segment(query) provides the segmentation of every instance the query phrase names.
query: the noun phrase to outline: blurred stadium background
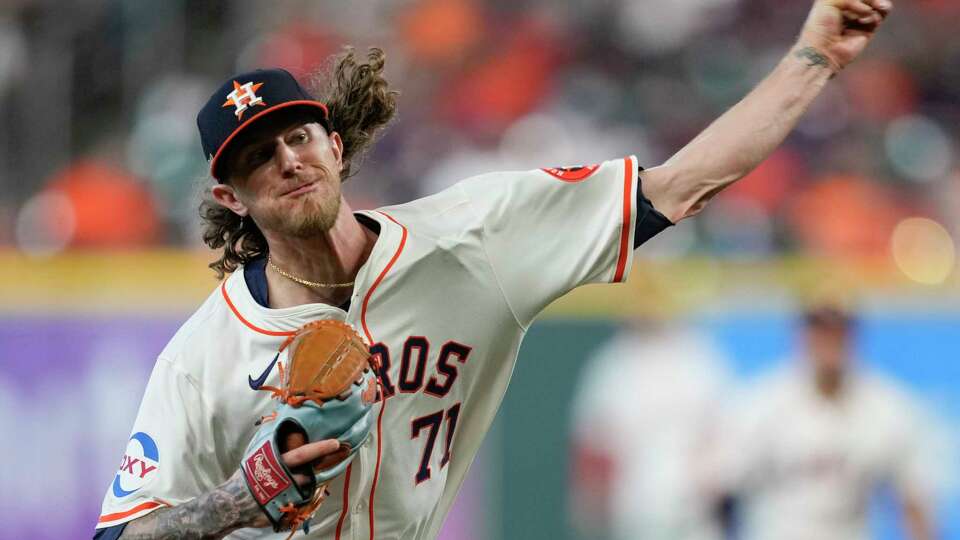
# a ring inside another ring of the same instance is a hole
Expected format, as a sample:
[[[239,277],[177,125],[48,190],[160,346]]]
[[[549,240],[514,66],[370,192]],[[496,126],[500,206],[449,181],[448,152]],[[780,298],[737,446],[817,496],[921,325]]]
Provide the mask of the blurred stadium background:
[[[642,164],[659,164],[747,91],[784,53],[801,24],[810,2],[761,0],[541,0],[203,1],[7,0],[0,5],[0,357],[0,411],[8,424],[0,469],[0,520],[5,538],[89,538],[127,438],[154,357],[181,322],[216,284],[198,234],[197,206],[206,168],[196,135],[194,116],[213,86],[234,71],[275,64],[304,76],[346,44],[384,47],[391,80],[402,93],[399,118],[346,187],[355,207],[366,208],[410,200],[482,171],[591,163],[636,152]],[[796,300],[825,286],[856,298],[864,313],[857,346],[870,367],[896,378],[923,402],[942,429],[945,465],[954,465],[960,428],[960,278],[955,252],[960,232],[960,39],[960,5],[954,0],[904,0],[866,56],[832,82],[789,141],[755,172],[712,204],[700,217],[674,228],[642,249],[629,285],[583,289],[551,307],[529,335],[499,419],[446,526],[445,539],[577,539],[569,520],[570,398],[590,356],[626,318],[654,316],[682,321],[717,343],[740,381],[771,367],[793,348]],[[956,469],[945,468],[937,516],[942,538],[960,539],[960,499]],[[880,497],[870,515],[875,538],[902,538],[892,507]]]

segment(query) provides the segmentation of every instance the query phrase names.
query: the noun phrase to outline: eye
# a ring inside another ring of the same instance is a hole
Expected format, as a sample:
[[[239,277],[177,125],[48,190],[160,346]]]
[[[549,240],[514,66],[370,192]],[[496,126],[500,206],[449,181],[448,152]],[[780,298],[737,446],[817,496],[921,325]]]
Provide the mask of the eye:
[[[248,165],[259,165],[269,160],[272,155],[272,148],[264,146],[253,150],[248,153],[245,160]]]
[[[293,132],[289,138],[289,143],[294,144],[300,144],[305,143],[309,140],[309,136],[305,130],[299,129]]]

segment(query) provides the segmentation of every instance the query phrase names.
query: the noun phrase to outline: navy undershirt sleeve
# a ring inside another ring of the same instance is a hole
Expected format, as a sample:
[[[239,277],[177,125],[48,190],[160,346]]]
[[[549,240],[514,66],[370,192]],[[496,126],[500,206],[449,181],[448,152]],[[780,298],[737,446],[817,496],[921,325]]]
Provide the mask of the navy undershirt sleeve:
[[[92,540],[119,540],[127,524],[126,522],[115,526],[99,529],[96,530]]]
[[[265,268],[267,263],[266,257],[261,257],[249,262],[244,266],[244,279],[249,290],[255,301],[262,306],[269,307],[269,299]]]
[[[648,240],[674,224],[660,212],[654,208],[651,202],[644,196],[639,176],[639,173],[643,171],[643,167],[638,167],[637,214],[635,227],[634,250]]]
[[[266,274],[266,269],[267,261],[266,257],[260,257],[244,265],[244,278],[249,291],[254,299],[259,305],[269,308],[269,295]],[[349,310],[350,304],[349,300],[339,307],[345,311]]]

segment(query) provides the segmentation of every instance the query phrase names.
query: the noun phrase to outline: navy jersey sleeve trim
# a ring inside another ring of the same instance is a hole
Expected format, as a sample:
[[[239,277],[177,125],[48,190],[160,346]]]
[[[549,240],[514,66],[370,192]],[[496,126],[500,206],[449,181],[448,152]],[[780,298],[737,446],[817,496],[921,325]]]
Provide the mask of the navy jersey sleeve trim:
[[[119,540],[127,524],[126,522],[118,525],[101,529],[97,529],[93,537],[93,540]]]
[[[643,171],[643,167],[638,166],[637,187],[636,193],[637,201],[637,216],[635,226],[634,243],[633,248],[635,249],[667,228],[674,225],[667,217],[653,207],[652,203],[644,196],[640,177],[639,173]]]

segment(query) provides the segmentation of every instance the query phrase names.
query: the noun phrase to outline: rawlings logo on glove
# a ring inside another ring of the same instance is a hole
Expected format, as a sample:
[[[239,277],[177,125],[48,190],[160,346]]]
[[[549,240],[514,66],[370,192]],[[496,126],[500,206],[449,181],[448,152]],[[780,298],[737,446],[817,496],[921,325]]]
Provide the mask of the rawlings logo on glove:
[[[356,451],[369,436],[372,425],[371,409],[378,396],[377,382],[367,345],[350,325],[340,321],[327,320],[308,323],[281,345],[280,352],[287,350],[287,366],[279,362],[280,387],[262,386],[260,390],[268,391],[280,402],[274,412],[260,421],[260,428],[247,448],[243,462],[243,472],[249,489],[272,523],[276,531],[291,530],[291,536],[299,527],[308,532],[310,519],[325,497],[327,484],[346,469]],[[278,458],[281,454],[303,444],[335,438],[340,442],[340,449],[304,470],[295,471],[311,478],[304,487],[297,484],[290,469]]]
[[[282,491],[290,486],[290,482],[284,476],[279,462],[273,451],[269,442],[264,442],[262,446],[247,459],[244,466],[244,470],[250,488],[259,505],[263,505]]]

